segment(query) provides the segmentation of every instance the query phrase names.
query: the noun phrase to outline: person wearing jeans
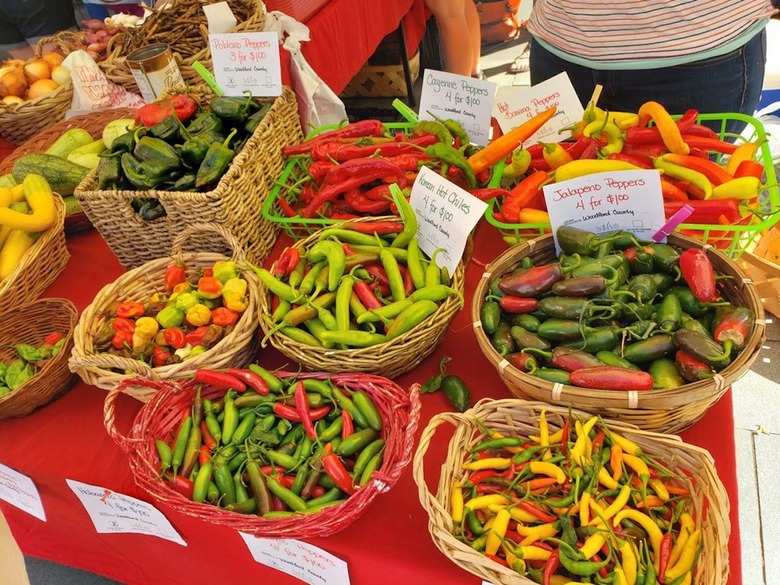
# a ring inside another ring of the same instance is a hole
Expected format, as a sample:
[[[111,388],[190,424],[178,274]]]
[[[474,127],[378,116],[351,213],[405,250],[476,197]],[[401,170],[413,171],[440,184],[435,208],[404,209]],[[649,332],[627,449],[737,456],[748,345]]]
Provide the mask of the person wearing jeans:
[[[597,84],[603,87],[598,103],[599,107],[610,110],[635,111],[646,101],[658,101],[670,112],[681,113],[692,107],[703,113],[739,113],[753,115],[760,98],[766,59],[766,23],[776,11],[771,0],[710,0],[706,2],[693,2],[682,0],[636,0],[628,4],[622,0],[536,0],[529,20],[531,85],[536,84],[566,71],[583,105],[587,105]],[[739,131],[736,123],[729,131]]]
[[[71,0],[0,0],[0,61],[10,57],[25,59],[33,56],[36,44],[41,37],[52,35],[60,31],[76,27],[74,8]]]

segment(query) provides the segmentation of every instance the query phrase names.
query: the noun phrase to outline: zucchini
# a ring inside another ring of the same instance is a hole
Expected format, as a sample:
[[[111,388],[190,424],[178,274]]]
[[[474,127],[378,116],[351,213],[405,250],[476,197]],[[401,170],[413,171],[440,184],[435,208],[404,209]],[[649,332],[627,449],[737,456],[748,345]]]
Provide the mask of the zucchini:
[[[75,149],[95,141],[89,132],[82,128],[77,127],[68,130],[61,135],[44,153],[65,159]]]
[[[29,173],[37,173],[46,179],[53,191],[63,196],[73,194],[75,189],[88,173],[90,169],[84,167],[50,154],[29,153],[22,156],[15,161],[12,172],[16,181],[21,183]]]

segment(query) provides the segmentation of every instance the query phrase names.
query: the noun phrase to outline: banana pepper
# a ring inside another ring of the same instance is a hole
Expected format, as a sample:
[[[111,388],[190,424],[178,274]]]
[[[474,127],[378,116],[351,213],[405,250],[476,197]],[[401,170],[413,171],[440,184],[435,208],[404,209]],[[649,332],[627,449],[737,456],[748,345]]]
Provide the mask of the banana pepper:
[[[7,207],[14,199],[13,192],[9,190],[3,201],[7,201],[6,206],[0,205],[0,225],[5,225],[15,229],[25,230],[29,232],[37,232],[47,230],[54,224],[56,213],[54,198],[52,190],[48,183],[42,176],[31,173],[26,176],[23,182],[23,193],[32,213],[26,214],[13,210]]]

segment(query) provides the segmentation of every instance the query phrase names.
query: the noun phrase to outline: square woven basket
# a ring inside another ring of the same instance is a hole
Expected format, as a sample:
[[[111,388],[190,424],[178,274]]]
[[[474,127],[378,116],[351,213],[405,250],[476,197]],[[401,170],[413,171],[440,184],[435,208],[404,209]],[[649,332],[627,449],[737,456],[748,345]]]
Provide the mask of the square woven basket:
[[[141,191],[121,190],[97,190],[97,171],[90,172],[74,193],[89,219],[124,266],[133,268],[164,255],[179,232],[192,223],[214,223],[224,226],[239,240],[248,259],[253,262],[262,262],[276,241],[277,227],[262,217],[260,210],[274,182],[284,167],[283,146],[300,142],[302,135],[295,96],[290,87],[285,87],[281,96],[273,99],[273,105],[215,188],[208,192]],[[167,215],[151,221],[142,220],[131,206],[132,199],[158,199]],[[224,253],[225,249],[222,241],[205,236],[199,243],[199,251]]]

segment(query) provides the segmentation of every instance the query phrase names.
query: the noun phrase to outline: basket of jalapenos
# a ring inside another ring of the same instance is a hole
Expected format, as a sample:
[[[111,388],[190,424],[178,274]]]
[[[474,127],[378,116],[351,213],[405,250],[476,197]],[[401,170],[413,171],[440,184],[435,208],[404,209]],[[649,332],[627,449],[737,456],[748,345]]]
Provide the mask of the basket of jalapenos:
[[[145,106],[136,113],[136,127],[116,139],[102,155],[99,166],[83,180],[74,193],[90,220],[125,267],[133,268],[158,257],[169,248],[176,234],[193,222],[219,223],[236,236],[251,261],[262,262],[276,241],[277,230],[274,224],[261,218],[258,211],[284,165],[282,147],[301,141],[302,136],[295,97],[291,89],[285,87],[281,96],[274,98],[192,96],[187,94],[176,94]],[[224,252],[221,242],[205,239],[201,242],[203,251]]]
[[[630,232],[615,232],[599,235],[571,226],[562,226],[556,233],[561,252],[558,256],[552,234],[510,248],[487,267],[475,293],[471,312],[479,346],[515,396],[572,406],[662,432],[679,432],[697,421],[754,362],[765,338],[764,309],[750,278],[726,255],[689,237],[673,234],[666,243],[639,242]]]

